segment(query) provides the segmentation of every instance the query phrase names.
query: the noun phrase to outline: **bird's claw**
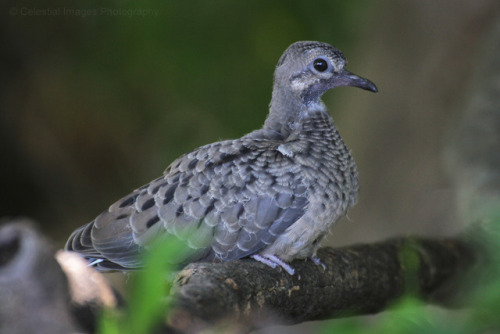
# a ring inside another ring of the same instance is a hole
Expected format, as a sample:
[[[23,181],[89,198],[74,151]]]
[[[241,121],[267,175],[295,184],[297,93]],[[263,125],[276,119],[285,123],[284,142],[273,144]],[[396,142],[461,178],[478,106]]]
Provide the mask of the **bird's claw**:
[[[92,262],[88,263],[88,267],[93,267],[100,263],[104,261],[103,259],[91,259],[91,261]]]
[[[312,262],[316,265],[320,265],[322,266],[324,270],[326,270],[326,266],[321,260],[321,259],[315,256],[311,256],[310,258]]]
[[[276,256],[274,255],[269,255],[265,256],[263,255],[255,254],[251,256],[254,260],[255,260],[264,264],[272,268],[277,268],[275,267],[279,266],[285,270],[288,274],[293,275],[294,275],[295,271],[295,269],[293,268],[288,264]]]

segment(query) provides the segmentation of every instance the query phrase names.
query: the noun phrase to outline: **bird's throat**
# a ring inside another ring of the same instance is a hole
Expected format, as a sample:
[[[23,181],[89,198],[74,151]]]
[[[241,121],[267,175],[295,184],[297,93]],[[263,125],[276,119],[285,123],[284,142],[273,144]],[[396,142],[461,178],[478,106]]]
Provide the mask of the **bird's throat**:
[[[278,92],[274,91],[270,106],[270,112],[264,124],[264,129],[275,131],[287,137],[307,118],[309,114],[320,111],[327,112],[326,108],[321,100],[313,101],[306,103],[298,96],[290,92]]]

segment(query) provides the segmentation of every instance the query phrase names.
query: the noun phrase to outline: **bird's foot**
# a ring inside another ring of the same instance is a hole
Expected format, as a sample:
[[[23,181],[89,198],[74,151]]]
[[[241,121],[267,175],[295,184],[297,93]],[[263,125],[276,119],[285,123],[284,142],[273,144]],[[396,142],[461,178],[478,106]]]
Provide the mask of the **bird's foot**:
[[[316,265],[320,265],[322,266],[324,270],[326,270],[326,266],[319,258],[315,256],[311,256],[310,258],[312,262]]]
[[[103,259],[88,259],[92,261],[88,264],[89,267],[93,267],[98,264],[104,261]]]
[[[263,255],[255,254],[251,256],[253,259],[273,268],[275,268],[279,266],[285,270],[288,274],[293,275],[294,275],[295,271],[291,266],[276,256],[274,255],[269,255],[265,256]]]

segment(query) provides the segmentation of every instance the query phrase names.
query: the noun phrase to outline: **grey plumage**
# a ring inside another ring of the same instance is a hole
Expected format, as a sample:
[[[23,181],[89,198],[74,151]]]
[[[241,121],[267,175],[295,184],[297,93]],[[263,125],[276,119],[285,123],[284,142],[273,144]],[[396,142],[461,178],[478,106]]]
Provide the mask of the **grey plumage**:
[[[115,203],[93,221],[72,233],[65,247],[69,250],[79,252],[94,263],[98,270],[128,270],[142,267],[138,255],[156,236],[174,234],[196,252],[188,261],[229,261],[251,256],[273,267],[279,265],[289,272],[294,272],[286,263],[296,258],[313,257],[329,227],[346,214],[347,210],[356,203],[358,191],[357,169],[354,160],[342,140],[320,97],[327,90],[340,86],[353,86],[376,92],[374,83],[345,71],[345,59],[342,52],[325,43],[315,42],[298,42],[291,45],[281,57],[275,71],[273,92],[269,115],[262,128],[235,140],[228,140],[203,146],[178,158],[166,170],[163,176],[142,187]]]

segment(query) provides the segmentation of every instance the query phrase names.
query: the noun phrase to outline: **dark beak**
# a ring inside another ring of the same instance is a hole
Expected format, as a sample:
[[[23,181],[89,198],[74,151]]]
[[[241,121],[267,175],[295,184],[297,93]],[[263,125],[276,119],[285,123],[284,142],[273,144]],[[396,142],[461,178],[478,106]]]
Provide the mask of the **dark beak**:
[[[356,87],[376,93],[378,90],[375,84],[369,80],[358,76],[346,70],[342,70],[335,76],[334,76],[332,81],[333,87],[337,87],[348,86]]]

